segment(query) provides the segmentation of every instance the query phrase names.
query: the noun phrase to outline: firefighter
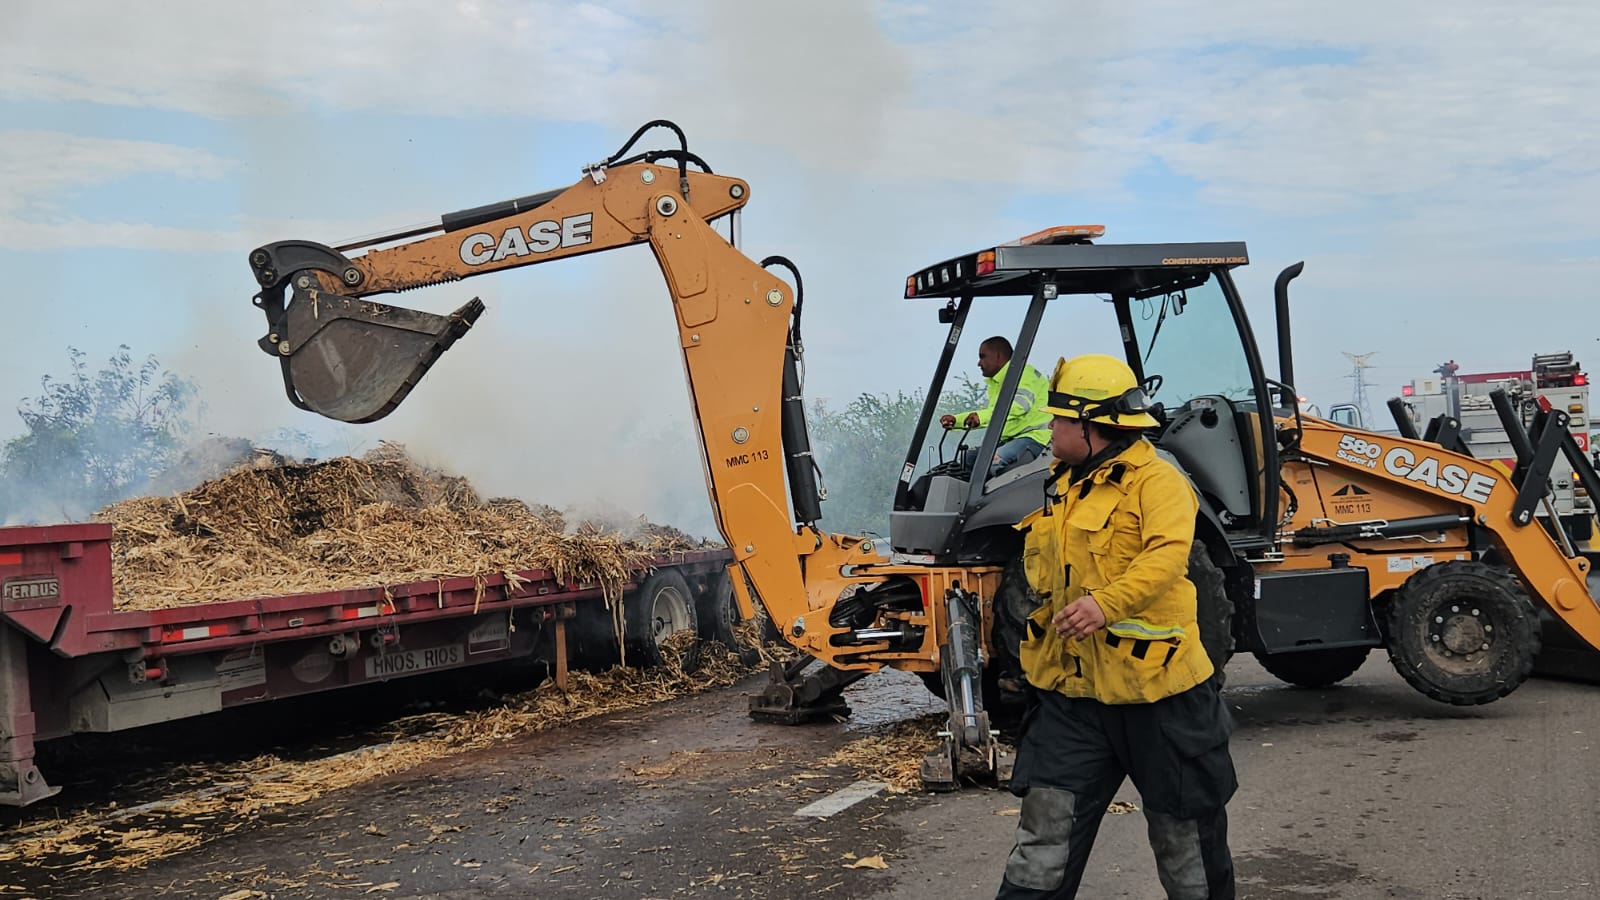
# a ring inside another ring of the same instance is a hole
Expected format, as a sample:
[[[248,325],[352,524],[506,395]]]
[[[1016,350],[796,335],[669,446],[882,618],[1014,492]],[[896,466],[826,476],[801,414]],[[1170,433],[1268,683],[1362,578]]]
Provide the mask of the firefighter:
[[[1050,415],[1042,409],[1047,385],[1045,379],[1034,367],[1024,364],[1020,379],[1003,426],[999,444],[988,472],[990,479],[1011,467],[1038,458],[1048,444]],[[946,431],[955,428],[958,422],[966,429],[986,427],[994,416],[998,398],[1012,360],[1013,346],[1004,336],[993,336],[983,341],[979,348],[978,364],[987,389],[988,405],[982,410],[942,416],[939,422]],[[969,460],[968,473],[972,467]]]
[[[1183,473],[1159,457],[1140,431],[1156,425],[1146,391],[1127,364],[1111,356],[1087,355],[1057,363],[1044,408],[1053,415],[1050,447],[1055,460],[1044,506],[1017,526],[1028,529],[1023,561],[1040,606],[1030,617],[1020,655],[1030,694],[1009,789],[1022,798],[1018,829],[998,898],[1075,898],[1102,815],[1127,776],[1140,794],[1160,880],[1170,900],[1233,899],[1235,891],[1225,807],[1238,785],[1228,747],[1231,722],[1199,638],[1195,588],[1186,575],[1198,501]]]

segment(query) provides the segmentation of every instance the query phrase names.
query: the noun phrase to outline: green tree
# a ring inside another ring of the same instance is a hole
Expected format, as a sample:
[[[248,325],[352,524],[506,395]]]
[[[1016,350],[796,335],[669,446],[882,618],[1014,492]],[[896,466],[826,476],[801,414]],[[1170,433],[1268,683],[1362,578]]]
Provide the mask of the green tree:
[[[70,371],[65,377],[43,376],[41,395],[23,400],[17,409],[27,431],[0,447],[0,519],[7,522],[79,519],[106,504],[129,496],[172,461],[197,413],[198,389],[195,383],[164,370],[153,355],[136,364],[128,346],[120,346],[100,371],[90,373],[83,351],[69,347]]]
[[[832,532],[886,534],[896,487],[926,394],[920,390],[909,393],[861,394],[842,409],[832,409],[823,401],[813,401],[807,414],[814,448],[828,491],[828,498],[823,507],[823,525]],[[985,384],[963,375],[958,384],[942,395],[935,416],[983,407],[987,401]],[[925,441],[932,448],[943,434],[935,420]],[[947,455],[954,450],[954,438],[946,446]]]

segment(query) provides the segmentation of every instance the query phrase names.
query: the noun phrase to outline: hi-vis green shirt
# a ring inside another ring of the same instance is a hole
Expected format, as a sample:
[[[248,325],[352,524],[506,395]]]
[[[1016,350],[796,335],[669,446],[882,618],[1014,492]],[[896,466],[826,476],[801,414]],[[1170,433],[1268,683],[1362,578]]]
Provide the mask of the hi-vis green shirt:
[[[1141,439],[1073,484],[1061,487],[1059,498],[1017,525],[1028,530],[1023,558],[1029,582],[1042,602],[1030,618],[1019,656],[1027,678],[1036,688],[1113,704],[1148,703],[1186,691],[1210,678],[1214,669],[1199,640],[1195,588],[1186,575],[1198,504],[1192,487],[1177,469],[1157,456],[1151,443]],[[1064,641],[1056,632],[1051,618],[1071,601],[1090,594],[1106,616],[1108,626],[1086,637]]]
[[[1024,436],[1048,447],[1050,438],[1049,429],[1052,418],[1043,408],[1048,395],[1049,388],[1047,379],[1031,366],[1024,364],[1023,371],[1000,437],[1001,442]],[[993,417],[1002,385],[1010,366],[1009,360],[994,376],[985,378],[989,404],[985,409],[959,413],[955,416],[958,422],[964,421],[967,415],[976,413],[981,427],[987,427]]]

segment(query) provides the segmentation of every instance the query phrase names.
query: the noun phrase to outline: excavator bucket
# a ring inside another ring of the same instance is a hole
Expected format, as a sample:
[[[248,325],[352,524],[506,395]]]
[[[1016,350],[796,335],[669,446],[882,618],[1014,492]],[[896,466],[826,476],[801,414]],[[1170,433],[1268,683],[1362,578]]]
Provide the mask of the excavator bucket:
[[[484,310],[483,302],[475,298],[446,317],[323,292],[298,295],[285,311],[285,329],[262,340],[263,349],[280,357],[286,389],[295,405],[344,422],[361,423],[379,420],[395,409],[433,364],[469,328]]]

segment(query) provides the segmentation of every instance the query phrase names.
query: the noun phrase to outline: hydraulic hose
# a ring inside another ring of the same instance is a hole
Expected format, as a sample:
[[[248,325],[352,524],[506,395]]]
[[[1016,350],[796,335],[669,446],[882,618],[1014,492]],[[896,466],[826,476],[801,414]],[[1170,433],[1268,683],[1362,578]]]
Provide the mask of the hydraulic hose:
[[[796,521],[809,527],[822,518],[821,504],[824,494],[820,487],[820,469],[816,463],[810,440],[804,402],[801,369],[803,362],[803,346],[800,336],[800,317],[803,301],[803,284],[797,268],[792,261],[780,256],[769,256],[760,262],[764,268],[774,265],[785,267],[793,276],[795,285],[795,300],[789,338],[784,357],[782,383],[781,438]]]
[[[678,138],[683,156],[678,156],[678,166],[680,178],[680,190],[684,197],[688,195],[687,165],[689,153],[686,136],[682,129],[673,122],[661,118],[646,123],[638,128],[619,150],[606,159],[604,165],[609,166],[616,164],[644,133],[654,127],[664,127],[674,132]]]

